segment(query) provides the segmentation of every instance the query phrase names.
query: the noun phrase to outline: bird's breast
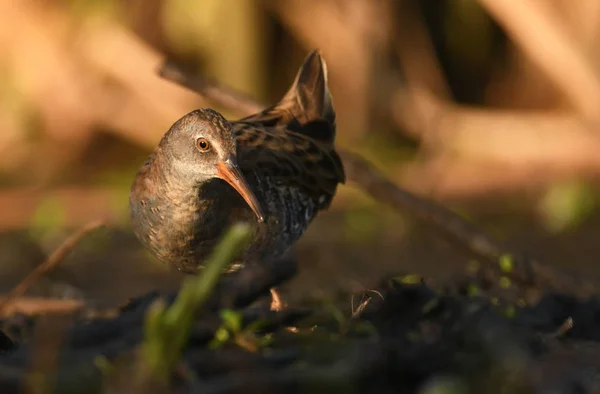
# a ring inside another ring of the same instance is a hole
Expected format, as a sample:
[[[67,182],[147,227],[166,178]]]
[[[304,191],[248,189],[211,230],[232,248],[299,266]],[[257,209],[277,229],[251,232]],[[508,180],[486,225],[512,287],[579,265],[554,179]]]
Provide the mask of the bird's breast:
[[[179,269],[189,266],[194,254],[190,247],[194,239],[194,225],[199,207],[193,201],[173,200],[161,195],[157,194],[143,197],[143,198],[130,198],[130,215],[134,231],[139,240],[160,260]]]

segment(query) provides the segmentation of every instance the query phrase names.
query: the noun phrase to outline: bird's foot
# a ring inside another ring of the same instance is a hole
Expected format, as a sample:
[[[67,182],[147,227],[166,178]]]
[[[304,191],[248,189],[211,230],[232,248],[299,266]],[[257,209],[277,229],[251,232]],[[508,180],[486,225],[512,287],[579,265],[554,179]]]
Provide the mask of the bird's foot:
[[[279,312],[286,308],[287,306],[279,293],[275,288],[271,288],[270,290],[271,296],[271,301],[270,308],[272,311]]]

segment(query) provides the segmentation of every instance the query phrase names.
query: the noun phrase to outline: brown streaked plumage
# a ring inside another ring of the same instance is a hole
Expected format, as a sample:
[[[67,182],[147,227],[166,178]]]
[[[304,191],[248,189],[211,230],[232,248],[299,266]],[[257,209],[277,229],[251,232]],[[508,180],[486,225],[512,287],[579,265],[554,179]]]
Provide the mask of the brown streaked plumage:
[[[130,195],[130,210],[133,228],[138,238],[161,260],[187,272],[195,272],[230,225],[237,221],[254,222],[254,234],[251,243],[242,257],[242,262],[281,257],[303,233],[319,211],[328,208],[339,184],[345,181],[343,166],[334,148],[335,130],[335,113],[327,84],[327,71],[325,63],[318,52],[314,51],[307,57],[290,89],[279,103],[261,112],[234,122],[227,121],[218,113],[209,109],[196,110],[179,119],[164,136],[155,151],[140,169],[133,183]]]

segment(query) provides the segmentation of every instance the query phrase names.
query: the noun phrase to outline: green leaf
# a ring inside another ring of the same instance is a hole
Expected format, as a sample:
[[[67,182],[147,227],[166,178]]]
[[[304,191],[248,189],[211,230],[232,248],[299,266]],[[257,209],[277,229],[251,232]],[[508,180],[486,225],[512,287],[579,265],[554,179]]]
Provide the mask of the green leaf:
[[[181,357],[181,353],[188,339],[196,313],[208,299],[215,287],[224,268],[231,263],[248,243],[251,235],[251,227],[247,224],[236,224],[228,231],[207,260],[206,268],[197,276],[191,276],[185,279],[176,299],[167,309],[163,300],[156,301],[148,311],[146,316],[144,338],[141,355],[141,379],[157,379],[163,382],[168,381],[172,371]]]
[[[234,333],[239,333],[242,329],[242,316],[239,312],[229,309],[225,309],[220,311],[221,318],[223,319],[225,327],[226,327]]]

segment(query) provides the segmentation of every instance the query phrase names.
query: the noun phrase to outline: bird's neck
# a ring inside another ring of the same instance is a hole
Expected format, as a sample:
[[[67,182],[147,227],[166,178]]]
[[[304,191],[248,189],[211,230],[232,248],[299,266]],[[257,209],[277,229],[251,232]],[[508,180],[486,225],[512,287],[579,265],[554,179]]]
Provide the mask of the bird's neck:
[[[157,151],[149,158],[149,166],[147,176],[150,180],[158,189],[156,194],[163,196],[167,199],[177,203],[181,203],[185,202],[194,203],[198,200],[198,191],[200,187],[200,183],[192,177],[188,175],[181,174],[166,156]]]

